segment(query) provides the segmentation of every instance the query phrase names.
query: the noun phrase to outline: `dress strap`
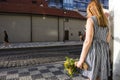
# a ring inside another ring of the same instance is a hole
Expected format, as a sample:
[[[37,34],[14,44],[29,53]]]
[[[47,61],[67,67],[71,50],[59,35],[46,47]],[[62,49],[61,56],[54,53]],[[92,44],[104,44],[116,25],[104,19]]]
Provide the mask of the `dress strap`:
[[[98,25],[96,16],[92,16],[91,19],[93,20],[94,26],[94,33],[95,35],[97,31],[97,27]]]

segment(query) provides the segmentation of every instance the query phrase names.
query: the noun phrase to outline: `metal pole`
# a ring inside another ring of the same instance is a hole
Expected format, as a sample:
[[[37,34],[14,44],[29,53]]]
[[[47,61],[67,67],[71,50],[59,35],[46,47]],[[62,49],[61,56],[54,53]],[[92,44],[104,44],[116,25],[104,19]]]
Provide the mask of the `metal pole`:
[[[65,40],[65,17],[63,20],[63,43]]]
[[[30,33],[30,42],[32,42],[32,14],[31,16],[31,22]]]

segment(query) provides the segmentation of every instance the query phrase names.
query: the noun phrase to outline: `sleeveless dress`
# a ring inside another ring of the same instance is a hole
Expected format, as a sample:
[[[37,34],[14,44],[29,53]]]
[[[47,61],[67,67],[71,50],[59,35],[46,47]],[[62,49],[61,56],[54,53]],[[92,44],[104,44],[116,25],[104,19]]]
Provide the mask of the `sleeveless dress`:
[[[94,34],[92,43],[88,52],[88,54],[86,58],[86,61],[84,61],[88,64],[89,68],[88,70],[84,70],[82,71],[82,75],[85,77],[87,77],[91,80],[96,80],[97,76],[98,78],[99,76],[100,80],[108,80],[108,76],[110,76],[110,65],[109,50],[109,45],[106,40],[107,36],[107,32],[109,31],[108,27],[99,27],[98,25],[97,18],[94,16],[91,17],[94,23]]]

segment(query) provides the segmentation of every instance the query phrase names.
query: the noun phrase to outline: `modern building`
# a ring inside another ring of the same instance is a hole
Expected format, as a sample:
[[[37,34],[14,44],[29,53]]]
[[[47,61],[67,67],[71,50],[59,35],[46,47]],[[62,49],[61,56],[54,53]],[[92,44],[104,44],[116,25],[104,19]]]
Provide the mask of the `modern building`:
[[[59,8],[60,9],[71,10],[75,11],[73,10],[78,11],[79,11],[79,12],[84,14],[82,15],[85,15],[87,6],[90,1],[91,0],[45,0],[48,2],[48,6],[51,7]],[[108,0],[100,0],[100,1],[105,9],[108,9]]]
[[[81,4],[83,3],[79,1],[83,1],[87,6],[88,1],[86,0],[85,1],[81,0],[0,0],[0,42],[4,41],[3,40],[4,34],[3,36],[3,31],[6,30],[8,34],[10,42],[40,42],[45,41],[43,42],[58,41],[65,41],[63,40],[74,41],[79,40],[79,34],[80,32],[84,33],[84,28],[86,20],[86,17],[82,15],[79,11],[77,11],[75,10],[80,8],[80,11],[85,12],[85,10],[86,6],[82,5],[78,5],[79,3]],[[84,7],[81,7],[82,6]]]

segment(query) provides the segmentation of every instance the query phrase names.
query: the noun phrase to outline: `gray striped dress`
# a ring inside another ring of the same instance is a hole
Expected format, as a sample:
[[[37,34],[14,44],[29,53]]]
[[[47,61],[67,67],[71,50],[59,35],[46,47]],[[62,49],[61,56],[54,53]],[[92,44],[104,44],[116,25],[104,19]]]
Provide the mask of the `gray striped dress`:
[[[89,69],[88,70],[84,70],[82,71],[82,75],[89,78],[91,80],[96,80],[97,77],[101,78],[99,79],[102,80],[108,80],[108,76],[110,76],[110,67],[109,52],[109,45],[106,40],[107,37],[108,27],[102,28],[104,27],[99,27],[98,25],[97,18],[94,16],[91,17],[94,23],[94,32],[93,41],[88,52],[87,58],[86,59],[86,63],[89,65]]]

